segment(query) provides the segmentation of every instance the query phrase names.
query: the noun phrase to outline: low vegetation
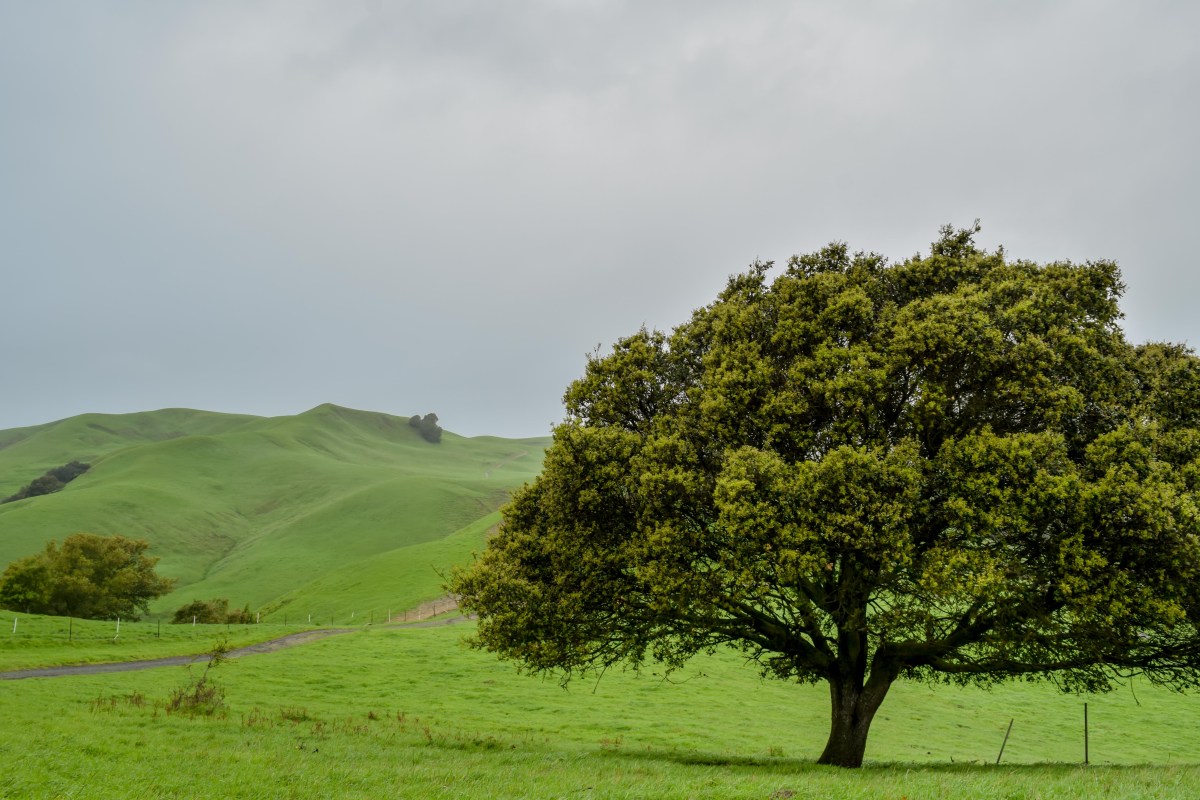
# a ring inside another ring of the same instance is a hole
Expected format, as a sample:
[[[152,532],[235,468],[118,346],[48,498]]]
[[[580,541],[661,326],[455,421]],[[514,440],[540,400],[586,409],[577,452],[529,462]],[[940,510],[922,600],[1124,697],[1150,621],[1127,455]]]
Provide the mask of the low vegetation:
[[[216,682],[213,671],[227,660],[230,648],[224,640],[215,645],[208,655],[208,659],[199,676],[188,680],[182,685],[171,690],[164,706],[165,712],[195,716],[200,715],[204,716],[223,715],[226,708],[224,687]]]

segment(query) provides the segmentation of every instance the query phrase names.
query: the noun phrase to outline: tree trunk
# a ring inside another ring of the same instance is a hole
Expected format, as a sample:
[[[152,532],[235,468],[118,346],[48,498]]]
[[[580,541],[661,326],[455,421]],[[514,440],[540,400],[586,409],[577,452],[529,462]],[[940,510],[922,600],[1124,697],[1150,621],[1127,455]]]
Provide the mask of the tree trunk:
[[[818,760],[819,764],[853,768],[861,767],[871,723],[890,686],[891,680],[880,680],[874,674],[865,687],[857,679],[831,681],[831,731],[826,747]]]

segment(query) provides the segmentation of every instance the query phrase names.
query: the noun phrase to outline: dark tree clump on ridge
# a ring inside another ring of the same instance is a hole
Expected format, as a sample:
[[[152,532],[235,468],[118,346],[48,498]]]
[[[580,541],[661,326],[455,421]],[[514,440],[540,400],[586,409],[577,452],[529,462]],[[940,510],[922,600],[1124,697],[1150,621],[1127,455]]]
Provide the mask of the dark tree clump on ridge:
[[[423,418],[419,415],[413,415],[409,420],[409,424],[416,429],[425,440],[434,443],[439,443],[442,435],[442,429],[438,424],[438,416],[434,413],[428,413]]]
[[[721,295],[669,334],[641,330],[594,358],[565,395],[567,419],[556,428],[542,474],[505,507],[503,526],[471,568],[455,572],[449,587],[479,619],[476,643],[537,672],[573,673],[653,660],[677,668],[695,653],[733,645],[776,678],[829,685],[832,727],[820,763],[852,767],[862,764],[871,722],[896,679],[988,684],[1014,679],[1048,679],[1069,690],[1103,691],[1130,674],[1180,690],[1200,685],[1200,359],[1180,344],[1127,344],[1119,323],[1120,275],[1113,262],[1034,264],[976,248],[975,229],[943,231],[929,255],[894,264],[838,245],[793,260],[772,280],[764,263],[731,278]]]

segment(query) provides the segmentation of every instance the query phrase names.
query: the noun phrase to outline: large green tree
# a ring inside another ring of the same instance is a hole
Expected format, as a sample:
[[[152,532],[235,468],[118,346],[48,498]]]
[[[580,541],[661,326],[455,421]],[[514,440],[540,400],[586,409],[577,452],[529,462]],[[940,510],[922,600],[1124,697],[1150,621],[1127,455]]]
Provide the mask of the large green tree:
[[[78,533],[66,538],[61,546],[52,540],[41,553],[11,562],[0,577],[0,606],[34,612],[86,618],[115,618],[136,619],[140,613],[146,613],[150,601],[168,592],[175,581],[158,576],[154,570],[159,558],[146,555],[149,545],[145,540],[134,540],[121,536],[101,536],[89,533]]]
[[[943,229],[929,255],[894,264],[838,244],[793,260],[771,280],[771,264],[756,264],[670,334],[642,330],[588,360],[586,374],[566,391],[567,419],[556,428],[543,473],[507,505],[501,530],[471,567],[454,574],[450,586],[480,618],[475,642],[536,672],[572,673],[652,660],[677,668],[696,652],[734,645],[777,678],[829,684],[832,726],[820,763],[860,766],[872,719],[896,679],[989,684],[1015,678],[1048,678],[1068,690],[1103,690],[1132,673],[1182,690],[1200,678],[1200,546],[1195,492],[1200,484],[1200,366],[1190,350],[1176,345],[1130,346],[1119,326],[1120,273],[1112,262],[1034,264],[977,248],[974,229]]]

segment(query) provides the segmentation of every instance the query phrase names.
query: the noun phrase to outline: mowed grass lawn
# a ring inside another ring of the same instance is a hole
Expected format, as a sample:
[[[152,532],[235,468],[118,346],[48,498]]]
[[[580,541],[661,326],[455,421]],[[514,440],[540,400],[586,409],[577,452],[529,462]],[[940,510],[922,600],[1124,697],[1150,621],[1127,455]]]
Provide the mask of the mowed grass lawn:
[[[224,711],[209,717],[166,713],[165,703],[172,690],[198,678],[202,668],[165,668],[131,673],[0,682],[0,796],[40,798],[180,797],[233,798],[387,797],[744,798],[1102,797],[1167,798],[1200,796],[1200,698],[1175,695],[1140,683],[1113,694],[1089,698],[1092,767],[1082,765],[1082,698],[1062,695],[1045,684],[1020,684],[989,691],[899,685],[889,697],[873,729],[866,768],[855,772],[814,766],[827,732],[828,700],[825,688],[764,681],[732,652],[699,659],[685,672],[672,676],[615,672],[562,689],[556,682],[517,675],[511,666],[459,645],[469,627],[459,626],[425,629],[371,629],[268,655],[248,657],[220,665],[210,675],[226,692]],[[1001,767],[993,765],[1010,718],[1015,720]]]

